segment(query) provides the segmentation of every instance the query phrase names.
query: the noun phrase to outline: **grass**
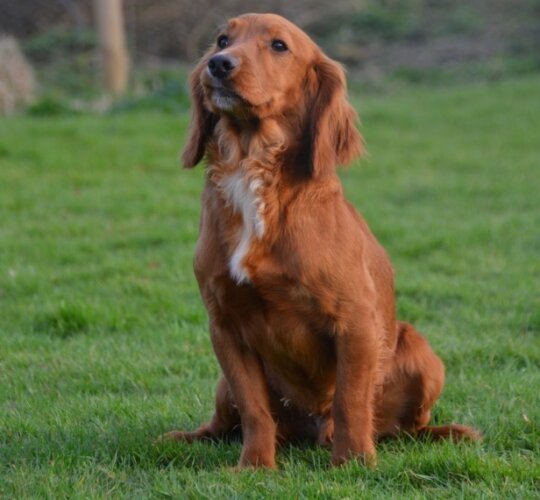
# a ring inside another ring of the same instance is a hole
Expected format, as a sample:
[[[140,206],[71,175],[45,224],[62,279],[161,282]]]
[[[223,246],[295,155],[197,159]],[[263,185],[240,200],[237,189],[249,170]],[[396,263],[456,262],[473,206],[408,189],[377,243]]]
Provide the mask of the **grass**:
[[[405,438],[380,445],[378,468],[367,471],[355,463],[339,469],[328,468],[329,452],[315,448],[288,447],[278,453],[279,471],[232,472],[240,452],[240,444],[153,446],[152,441],[160,433],[175,428],[192,428],[210,416],[218,368],[207,336],[207,323],[190,266],[197,234],[202,169],[181,172],[176,161],[188,117],[147,111],[103,116],[14,117],[0,122],[0,497],[273,497],[278,498],[341,497],[531,497],[540,495],[540,143],[540,76],[530,76],[500,82],[439,89],[417,87],[394,94],[354,98],[362,116],[370,157],[341,174],[347,192],[390,253],[396,269],[399,316],[415,323],[426,334],[447,365],[447,387],[433,414],[435,423],[458,422],[475,425],[486,433],[481,445],[421,444]]]

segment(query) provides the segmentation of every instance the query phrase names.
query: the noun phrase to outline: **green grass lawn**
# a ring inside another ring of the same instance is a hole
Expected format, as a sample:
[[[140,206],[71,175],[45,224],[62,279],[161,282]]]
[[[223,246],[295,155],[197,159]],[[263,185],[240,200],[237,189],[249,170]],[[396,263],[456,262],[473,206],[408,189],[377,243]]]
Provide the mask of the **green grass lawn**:
[[[392,95],[355,95],[370,153],[366,159],[341,174],[347,192],[389,252],[396,268],[399,317],[413,322],[425,333],[448,367],[446,389],[434,412],[434,423],[458,422],[474,425],[486,434],[481,445],[422,444],[406,438],[379,445],[379,467],[369,471],[356,464],[331,470],[328,450],[290,447],[278,452],[279,471],[231,471],[240,454],[240,444],[152,445],[154,437],[173,428],[193,428],[210,416],[218,367],[207,335],[207,321],[190,265],[198,230],[199,198],[203,180],[203,170],[181,171],[177,160],[188,118],[144,111],[105,116],[16,117],[0,121],[0,497],[22,497],[280,497],[532,497],[540,494],[540,75],[512,80],[443,89],[409,88]]]

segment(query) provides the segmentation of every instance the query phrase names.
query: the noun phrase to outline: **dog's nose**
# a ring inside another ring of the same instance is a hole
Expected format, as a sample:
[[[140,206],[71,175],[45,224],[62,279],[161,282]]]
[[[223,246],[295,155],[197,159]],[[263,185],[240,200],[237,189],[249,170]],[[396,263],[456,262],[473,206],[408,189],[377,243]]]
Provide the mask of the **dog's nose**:
[[[229,55],[218,54],[211,57],[208,63],[208,67],[211,74],[213,76],[220,79],[226,78],[236,68],[238,64],[238,60],[233,57]]]

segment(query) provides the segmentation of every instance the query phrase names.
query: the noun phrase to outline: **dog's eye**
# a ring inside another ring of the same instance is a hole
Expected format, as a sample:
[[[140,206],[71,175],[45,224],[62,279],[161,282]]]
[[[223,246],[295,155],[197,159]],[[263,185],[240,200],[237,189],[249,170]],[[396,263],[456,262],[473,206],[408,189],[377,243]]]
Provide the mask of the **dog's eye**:
[[[222,35],[218,37],[217,42],[217,46],[222,49],[226,48],[229,44],[229,39],[226,35]]]
[[[287,45],[282,40],[276,39],[272,41],[271,46],[274,51],[281,52],[287,51],[288,49]]]

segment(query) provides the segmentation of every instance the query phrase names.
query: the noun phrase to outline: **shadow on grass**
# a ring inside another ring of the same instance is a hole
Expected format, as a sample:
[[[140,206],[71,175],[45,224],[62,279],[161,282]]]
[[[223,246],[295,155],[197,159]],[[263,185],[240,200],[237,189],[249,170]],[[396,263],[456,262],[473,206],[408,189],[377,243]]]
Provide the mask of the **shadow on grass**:
[[[133,469],[189,470],[193,472],[227,470],[235,470],[241,451],[241,436],[219,441],[205,441],[192,443],[176,442],[158,442],[159,436],[177,426],[159,417],[132,423],[122,418],[107,426],[90,420],[81,425],[63,427],[59,424],[47,429],[31,429],[5,434],[0,441],[0,463],[7,467],[25,463],[47,466],[51,462],[73,467],[89,461],[108,470]],[[357,463],[351,463],[345,468],[363,478],[373,474],[386,476],[395,472],[396,465],[401,464],[404,473],[413,467],[417,474],[425,473],[461,477],[465,474],[474,477],[480,473],[476,466],[471,467],[478,452],[478,446],[460,445],[455,446],[444,443],[420,442],[409,436],[402,436],[396,439],[386,440],[378,444],[378,453],[381,460],[377,469],[365,468]],[[330,450],[310,443],[294,443],[278,447],[277,460],[279,469],[297,468],[320,472],[335,470],[330,464]]]

